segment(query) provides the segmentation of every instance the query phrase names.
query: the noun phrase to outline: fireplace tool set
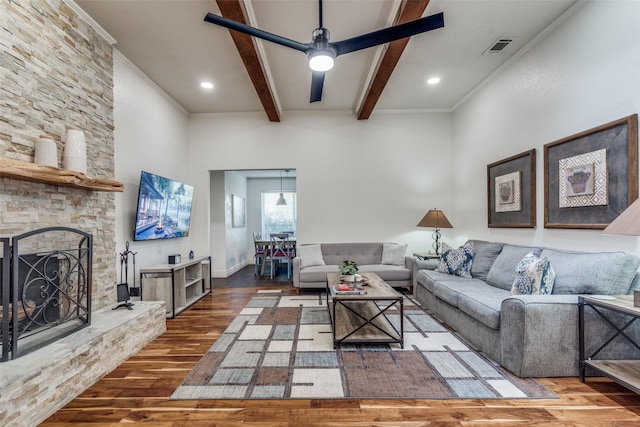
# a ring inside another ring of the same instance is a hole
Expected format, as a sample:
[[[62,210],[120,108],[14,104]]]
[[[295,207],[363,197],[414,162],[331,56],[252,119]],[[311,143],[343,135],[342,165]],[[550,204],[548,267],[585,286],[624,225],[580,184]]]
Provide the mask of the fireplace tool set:
[[[127,241],[125,245],[125,251],[119,254],[120,256],[120,275],[121,283],[117,285],[117,300],[119,304],[113,308],[114,310],[121,307],[125,307],[130,310],[132,310],[133,303],[129,302],[130,296],[141,296],[140,287],[136,287],[135,262],[135,256],[138,252],[132,252],[129,248],[129,241]],[[129,287],[128,277],[129,263],[129,259],[130,255],[132,259],[133,275],[133,286]]]

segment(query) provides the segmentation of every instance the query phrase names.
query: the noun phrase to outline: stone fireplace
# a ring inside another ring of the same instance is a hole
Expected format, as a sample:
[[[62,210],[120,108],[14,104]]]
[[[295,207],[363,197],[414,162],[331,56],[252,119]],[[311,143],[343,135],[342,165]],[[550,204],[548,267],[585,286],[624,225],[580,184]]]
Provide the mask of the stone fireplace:
[[[115,193],[60,185],[53,182],[0,177],[0,203],[0,239],[3,259],[8,257],[8,237],[24,235],[34,230],[53,227],[68,227],[93,236],[91,274],[85,278],[88,287],[78,295],[84,302],[68,310],[80,314],[75,320],[91,319],[90,324],[41,348],[29,348],[28,341],[18,340],[18,354],[23,349],[33,350],[0,364],[0,425],[35,426],[112,370],[165,330],[165,310],[163,304],[155,302],[136,302],[134,310],[111,310],[116,301],[117,267]],[[0,160],[5,159],[31,165],[34,160],[34,148],[39,138],[45,136],[56,141],[57,163],[61,167],[67,129],[78,129],[85,132],[88,176],[114,180],[113,40],[100,29],[94,28],[84,12],[71,0],[13,0],[0,3],[0,73],[2,80],[0,87]],[[39,292],[28,291],[27,307],[40,305],[40,311],[31,320],[24,310],[20,327],[45,322],[57,323],[68,311],[37,299]],[[71,269],[58,254],[50,258],[50,265],[36,272],[23,266],[24,274],[49,275],[54,270]],[[18,243],[21,253],[27,254],[25,265],[32,265],[42,261],[43,247],[25,245],[26,240]],[[53,279],[45,288],[55,293],[67,292]],[[1,286],[5,286],[8,268],[3,264]],[[32,341],[40,341],[49,332],[39,332]],[[8,336],[9,326],[3,322],[2,336]]]

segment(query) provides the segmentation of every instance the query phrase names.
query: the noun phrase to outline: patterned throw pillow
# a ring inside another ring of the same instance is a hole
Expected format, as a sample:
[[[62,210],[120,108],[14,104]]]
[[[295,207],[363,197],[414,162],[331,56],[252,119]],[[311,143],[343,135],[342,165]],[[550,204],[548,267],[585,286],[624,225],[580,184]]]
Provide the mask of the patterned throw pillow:
[[[444,243],[442,245],[442,254],[438,265],[435,271],[443,273],[451,274],[467,278],[471,278],[471,269],[473,258],[473,242],[468,242],[456,250]]]
[[[546,295],[551,294],[554,285],[555,277],[555,273],[547,257],[539,258],[531,251],[521,260],[516,268],[516,273],[510,294],[517,295]]]

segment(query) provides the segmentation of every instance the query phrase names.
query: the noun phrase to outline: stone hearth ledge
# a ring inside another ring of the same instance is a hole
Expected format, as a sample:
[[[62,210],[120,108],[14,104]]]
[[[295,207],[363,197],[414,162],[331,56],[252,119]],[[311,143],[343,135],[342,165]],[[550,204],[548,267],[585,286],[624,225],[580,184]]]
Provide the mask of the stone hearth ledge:
[[[105,308],[92,313],[91,325],[43,348],[0,365],[0,426],[33,426],[37,425],[53,414],[118,366],[125,360],[139,351],[148,343],[166,331],[165,302],[143,302],[137,301],[132,310]]]

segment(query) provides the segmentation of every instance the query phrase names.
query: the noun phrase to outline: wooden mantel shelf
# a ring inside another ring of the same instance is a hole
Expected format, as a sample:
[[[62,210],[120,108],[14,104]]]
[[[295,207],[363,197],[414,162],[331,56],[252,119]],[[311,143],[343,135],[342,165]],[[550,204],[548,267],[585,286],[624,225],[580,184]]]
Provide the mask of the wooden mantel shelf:
[[[124,185],[117,181],[99,178],[91,178],[82,173],[74,171],[48,166],[26,162],[18,160],[0,157],[0,177],[55,185],[72,187],[81,189],[97,191],[124,192]]]

